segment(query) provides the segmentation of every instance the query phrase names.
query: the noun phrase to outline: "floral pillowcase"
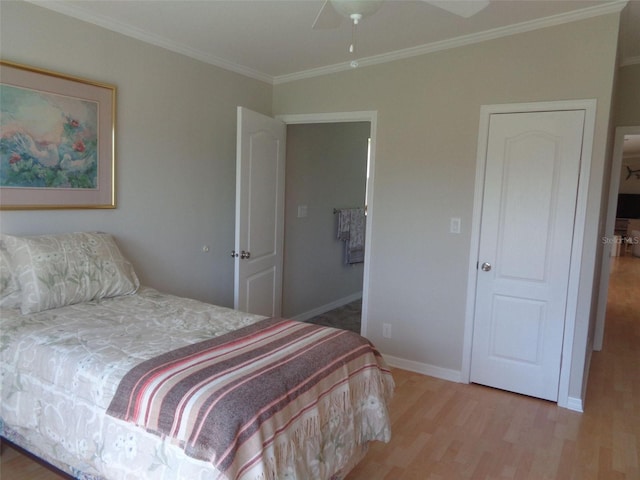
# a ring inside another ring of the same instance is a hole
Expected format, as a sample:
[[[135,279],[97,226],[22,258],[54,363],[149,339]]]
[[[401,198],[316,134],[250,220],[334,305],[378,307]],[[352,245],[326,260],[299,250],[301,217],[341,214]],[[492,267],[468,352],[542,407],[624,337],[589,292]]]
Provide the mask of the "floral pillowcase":
[[[140,285],[131,263],[123,257],[111,235],[104,233],[71,233],[56,235],[28,236],[22,237],[2,235],[0,244],[6,249],[11,259],[10,266],[21,292],[20,308],[23,314],[32,313],[97,299],[135,293]]]
[[[8,253],[3,242],[0,242],[0,306],[7,308],[19,308],[22,294],[21,293],[20,288],[15,277]]]

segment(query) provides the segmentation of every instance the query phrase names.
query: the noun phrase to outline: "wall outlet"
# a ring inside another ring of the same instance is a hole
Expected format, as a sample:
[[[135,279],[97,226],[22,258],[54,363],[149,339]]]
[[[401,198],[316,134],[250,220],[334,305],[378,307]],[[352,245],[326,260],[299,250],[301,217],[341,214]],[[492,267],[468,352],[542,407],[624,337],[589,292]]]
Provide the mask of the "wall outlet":
[[[391,324],[388,323],[384,323],[383,326],[383,337],[386,338],[392,338],[391,329]]]

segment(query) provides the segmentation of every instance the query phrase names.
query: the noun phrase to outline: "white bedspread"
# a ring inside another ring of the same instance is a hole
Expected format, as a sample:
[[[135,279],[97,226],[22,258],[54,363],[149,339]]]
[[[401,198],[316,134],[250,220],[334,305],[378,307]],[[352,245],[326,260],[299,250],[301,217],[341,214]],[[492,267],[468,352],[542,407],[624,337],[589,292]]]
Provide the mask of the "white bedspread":
[[[160,293],[145,287],[139,293],[22,316],[18,310],[1,310],[1,314],[2,403],[0,428],[2,435],[78,478],[139,479],[205,479],[218,478],[211,464],[190,458],[169,442],[104,414],[122,377],[136,364],[165,352],[254,323],[263,317]],[[332,445],[322,445],[323,451],[312,445],[279,477],[305,480],[323,477],[319,472],[337,472],[334,478],[340,478],[367,451],[362,439],[350,438],[350,431],[339,428],[345,419],[340,419],[330,435]],[[379,424],[372,427],[388,438],[389,423],[385,402],[374,402],[366,407],[380,411],[371,417],[379,418]]]

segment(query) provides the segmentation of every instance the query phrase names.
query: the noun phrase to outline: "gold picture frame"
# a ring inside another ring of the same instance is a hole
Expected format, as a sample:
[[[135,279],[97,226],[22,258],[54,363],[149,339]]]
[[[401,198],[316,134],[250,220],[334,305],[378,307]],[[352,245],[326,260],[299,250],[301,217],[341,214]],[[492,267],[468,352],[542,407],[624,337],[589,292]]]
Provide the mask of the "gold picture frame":
[[[5,61],[0,59],[0,210],[72,209],[104,209],[116,207],[115,188],[115,134],[116,86]]]

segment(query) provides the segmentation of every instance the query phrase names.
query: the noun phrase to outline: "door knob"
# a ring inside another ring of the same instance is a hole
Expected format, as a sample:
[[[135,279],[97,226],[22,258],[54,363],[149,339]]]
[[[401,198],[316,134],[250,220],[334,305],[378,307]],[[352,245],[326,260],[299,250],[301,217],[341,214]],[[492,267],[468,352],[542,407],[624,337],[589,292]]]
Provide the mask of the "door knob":
[[[491,264],[486,262],[484,262],[481,266],[482,271],[489,272],[492,268]]]
[[[232,250],[231,255],[232,258],[235,258],[239,256],[239,254],[234,250]]]
[[[250,258],[250,252],[247,252],[243,250],[242,251],[240,255],[241,260],[242,259],[246,259]]]

